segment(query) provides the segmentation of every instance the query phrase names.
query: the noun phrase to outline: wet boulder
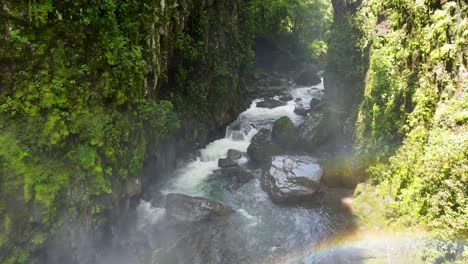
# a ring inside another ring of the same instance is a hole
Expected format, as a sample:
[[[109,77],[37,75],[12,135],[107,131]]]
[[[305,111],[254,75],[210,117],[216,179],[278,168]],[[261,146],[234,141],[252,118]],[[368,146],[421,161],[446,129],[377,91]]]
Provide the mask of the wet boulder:
[[[295,146],[297,138],[297,129],[292,122],[287,116],[283,116],[274,122],[272,129],[272,140],[279,145],[285,148],[290,148]]]
[[[317,68],[311,65],[302,71],[296,79],[295,82],[297,85],[306,86],[311,86],[316,85],[321,83],[321,78],[319,77]]]
[[[280,96],[278,99],[283,102],[288,102],[294,99],[291,95],[287,94],[287,95]]]
[[[226,186],[227,189],[232,190],[237,190],[244,185],[254,178],[253,174],[246,170],[240,167],[228,167],[215,171],[213,175],[216,178],[222,178],[228,182]]]
[[[233,209],[223,204],[218,202],[212,201],[208,199],[200,197],[193,197],[183,194],[170,193],[166,197],[166,204],[165,208],[168,215],[173,217],[179,221],[185,221],[189,222],[205,220],[211,219],[217,217],[226,216],[231,214],[235,211]]]
[[[266,108],[271,109],[286,105],[286,103],[275,99],[268,98],[263,101],[257,103],[256,106],[259,108]]]
[[[239,166],[236,162],[228,158],[222,158],[218,160],[218,167],[222,168],[235,167]]]
[[[313,199],[319,189],[322,175],[322,169],[315,159],[305,156],[276,156],[272,158],[271,167],[263,172],[262,177],[262,187],[265,192],[267,192],[270,198],[273,202],[282,203],[298,202]]]
[[[321,99],[317,98],[313,97],[315,98],[312,98],[309,104],[310,108],[310,110],[318,110],[322,108],[324,104],[323,103]]]
[[[333,145],[338,143],[342,140],[343,132],[343,116],[346,115],[346,112],[335,107],[327,104],[321,106],[319,110],[312,111],[310,115],[306,117],[304,122],[299,128],[299,134],[301,146],[304,146],[306,151],[315,151],[320,146],[324,146],[333,147]]]
[[[238,150],[233,149],[229,149],[227,152],[227,158],[233,160],[237,160],[241,158],[242,158],[242,152]]]
[[[279,147],[271,141],[271,134],[272,134],[271,130],[266,129],[262,129],[253,137],[249,146],[247,150],[247,153],[251,161],[255,163],[262,164],[268,163],[273,155],[279,154]]]
[[[302,116],[307,116],[310,111],[311,110],[302,104],[296,104],[294,111],[295,114]]]
[[[331,138],[338,128],[335,120],[331,119],[327,113],[322,112],[318,112],[312,111],[305,119],[298,129],[299,133],[299,145],[306,151],[314,151],[321,145],[328,142],[328,139]]]

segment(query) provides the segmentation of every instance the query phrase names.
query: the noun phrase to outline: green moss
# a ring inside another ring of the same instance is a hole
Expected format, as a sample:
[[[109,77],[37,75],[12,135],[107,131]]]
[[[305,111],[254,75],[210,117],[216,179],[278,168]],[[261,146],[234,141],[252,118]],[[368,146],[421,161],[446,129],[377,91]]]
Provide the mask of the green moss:
[[[24,250],[20,253],[20,254],[17,261],[18,261],[19,264],[23,264],[27,263],[27,262],[29,258],[29,252]]]
[[[387,33],[377,36],[366,26],[366,41],[372,44],[370,66],[357,126],[357,150],[368,163],[368,172],[374,185],[359,189],[356,193],[356,203],[363,221],[368,223],[377,222],[382,225],[423,226],[440,236],[448,239],[468,237],[468,194],[466,188],[468,181],[468,146],[466,114],[468,110],[466,85],[466,81],[460,81],[459,68],[466,64],[466,55],[460,45],[466,46],[466,4],[454,1],[449,1],[439,7],[425,3],[415,5],[410,1],[403,0],[392,2],[373,0],[363,6],[360,13],[360,20],[377,21],[376,16],[387,20],[391,26]]]
[[[272,139],[277,143],[284,147],[292,148],[296,145],[298,134],[297,129],[292,122],[287,116],[283,116],[277,120],[273,123],[272,134]]]

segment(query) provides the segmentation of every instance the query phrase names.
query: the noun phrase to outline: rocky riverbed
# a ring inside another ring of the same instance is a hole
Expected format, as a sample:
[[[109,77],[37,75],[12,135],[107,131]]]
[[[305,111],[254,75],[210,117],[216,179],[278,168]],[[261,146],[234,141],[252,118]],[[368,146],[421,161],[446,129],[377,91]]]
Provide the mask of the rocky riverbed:
[[[344,202],[353,195],[350,189],[329,188],[322,184],[322,164],[326,156],[310,148],[327,143],[321,131],[324,115],[320,106],[323,101],[323,83],[313,86],[297,86],[292,83],[281,82],[282,86],[266,86],[257,90],[250,106],[227,128],[225,137],[214,141],[198,151],[194,158],[151,188],[148,201],[142,200],[137,209],[137,218],[126,234],[126,239],[118,241],[119,253],[112,252],[108,262],[117,263],[257,263],[268,262],[288,254],[301,254],[343,231],[352,228],[352,218]]]

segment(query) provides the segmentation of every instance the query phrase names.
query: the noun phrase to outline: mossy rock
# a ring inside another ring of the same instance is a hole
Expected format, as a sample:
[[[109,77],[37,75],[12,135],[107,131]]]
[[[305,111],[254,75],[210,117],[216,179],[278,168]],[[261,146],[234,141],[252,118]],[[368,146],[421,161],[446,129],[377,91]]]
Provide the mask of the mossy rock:
[[[295,146],[297,141],[298,133],[297,129],[289,118],[285,116],[283,116],[274,122],[272,130],[272,140],[276,143],[285,148],[291,148]]]
[[[298,77],[296,78],[295,83],[298,85],[306,86],[310,86],[317,85],[321,83],[321,79],[318,75],[318,70],[315,66],[311,65],[310,65],[300,73]]]
[[[278,145],[272,142],[271,130],[266,129],[262,129],[252,138],[251,143],[248,148],[247,152],[251,160],[252,161],[260,165],[264,165],[271,162],[271,157],[279,153],[280,149]]]

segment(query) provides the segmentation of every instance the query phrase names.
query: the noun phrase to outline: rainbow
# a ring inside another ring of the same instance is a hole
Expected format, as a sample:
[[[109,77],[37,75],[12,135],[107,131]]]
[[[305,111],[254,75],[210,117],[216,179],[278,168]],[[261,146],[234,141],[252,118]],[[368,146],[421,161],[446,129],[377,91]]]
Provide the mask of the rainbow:
[[[403,264],[407,263],[412,264],[425,263],[424,256],[428,253],[428,249],[432,249],[446,242],[434,239],[426,232],[414,230],[404,232],[364,230],[359,230],[338,236],[313,246],[309,249],[301,252],[295,252],[280,256],[273,261],[265,262],[270,264],[317,263],[317,264],[348,263],[388,263]],[[465,256],[468,252],[464,252]]]

